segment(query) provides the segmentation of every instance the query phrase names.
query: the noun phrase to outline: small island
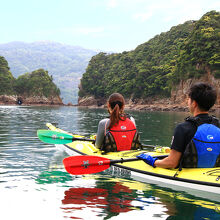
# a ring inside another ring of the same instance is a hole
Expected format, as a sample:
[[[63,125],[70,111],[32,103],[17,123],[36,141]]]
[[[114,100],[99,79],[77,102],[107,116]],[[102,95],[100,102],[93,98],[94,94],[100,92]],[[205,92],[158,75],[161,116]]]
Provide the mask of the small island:
[[[21,104],[28,105],[63,105],[62,99],[60,97],[60,91],[58,87],[54,84],[52,76],[49,76],[48,71],[41,69],[36,70],[30,73],[26,73],[18,77],[17,79],[13,77],[12,73],[10,71],[7,60],[4,57],[0,56],[0,84],[1,82],[0,91],[0,105],[23,105]]]

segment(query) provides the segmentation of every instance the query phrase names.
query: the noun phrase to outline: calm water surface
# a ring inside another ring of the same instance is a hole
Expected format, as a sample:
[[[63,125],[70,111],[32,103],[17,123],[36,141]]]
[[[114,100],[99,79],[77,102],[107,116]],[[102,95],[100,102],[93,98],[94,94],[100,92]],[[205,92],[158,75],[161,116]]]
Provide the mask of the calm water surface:
[[[46,129],[45,122],[55,123],[60,128],[79,134],[87,135],[96,133],[98,121],[106,116],[106,110],[97,110],[79,109],[75,107],[41,107],[9,106],[0,106],[0,220],[29,219],[55,220],[72,219],[122,219],[126,218],[151,219],[220,219],[220,203],[216,201],[195,197],[183,191],[176,191],[151,184],[143,183],[129,179],[125,176],[121,176],[108,170],[100,174],[80,176],[72,176],[65,172],[62,162],[63,158],[69,156],[54,146],[40,142],[36,135],[37,129]],[[169,146],[174,127],[185,118],[188,114],[184,113],[156,112],[128,112],[135,117],[137,126],[141,134],[141,139],[143,143],[148,144]]]

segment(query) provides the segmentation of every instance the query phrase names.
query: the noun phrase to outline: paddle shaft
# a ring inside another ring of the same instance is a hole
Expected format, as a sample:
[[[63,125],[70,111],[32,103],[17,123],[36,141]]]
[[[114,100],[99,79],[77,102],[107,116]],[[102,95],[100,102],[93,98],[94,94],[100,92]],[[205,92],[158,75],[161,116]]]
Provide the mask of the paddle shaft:
[[[124,159],[123,158],[115,160],[110,160],[110,165],[115,165],[113,164],[119,163],[130,162],[140,160],[139,158],[128,158]]]
[[[70,140],[70,143],[74,141],[92,141],[90,142],[96,141],[94,139],[84,138],[80,138],[74,137],[73,137],[71,142]]]
[[[141,144],[142,149],[143,147],[146,148],[150,148],[155,149],[157,147],[153,145],[149,145]]]
[[[110,165],[113,165],[117,163],[131,162],[134,161],[141,160],[143,159],[135,158],[122,158],[120,159],[114,160],[110,160]],[[168,156],[169,155],[159,155],[157,156],[152,156],[154,157],[158,157],[156,158],[161,159]]]
[[[46,143],[57,144],[66,144],[70,143],[74,141],[84,141],[95,142],[95,140],[93,139],[81,137],[74,137],[74,135],[68,134],[66,133],[49,130],[39,130],[38,129],[37,134],[40,140]],[[141,144],[141,147],[155,149],[156,147],[157,146]]]

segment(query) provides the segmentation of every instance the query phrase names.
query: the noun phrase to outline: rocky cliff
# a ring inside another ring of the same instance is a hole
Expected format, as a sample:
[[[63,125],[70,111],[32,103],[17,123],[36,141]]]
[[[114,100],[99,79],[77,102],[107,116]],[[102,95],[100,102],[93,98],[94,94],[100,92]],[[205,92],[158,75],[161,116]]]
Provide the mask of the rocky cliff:
[[[63,105],[62,99],[59,96],[46,98],[47,97],[41,97],[37,96],[33,97],[15,96],[1,95],[0,98],[0,105],[35,105]]]
[[[218,113],[220,113],[220,79],[215,79],[214,76],[208,73],[198,80],[199,79],[193,79],[183,80],[177,85],[172,89],[170,98],[164,98],[154,97],[146,99],[133,99],[131,98],[126,100],[126,108],[129,109],[135,110],[158,111],[188,111],[187,100],[187,94],[189,89],[191,85],[198,81],[203,82],[207,82],[211,84],[216,88],[218,95],[217,101],[215,105],[212,109],[212,111],[214,111]],[[89,97],[79,98],[78,102],[78,106],[85,106],[94,108],[99,107],[100,107],[104,108],[107,100],[105,99],[96,99],[92,96]]]

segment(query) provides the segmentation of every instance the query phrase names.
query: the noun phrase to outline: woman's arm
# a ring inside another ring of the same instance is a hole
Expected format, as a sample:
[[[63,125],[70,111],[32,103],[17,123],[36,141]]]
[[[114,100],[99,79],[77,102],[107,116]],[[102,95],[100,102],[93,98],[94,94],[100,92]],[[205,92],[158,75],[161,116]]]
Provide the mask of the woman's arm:
[[[95,144],[96,147],[99,148],[102,146],[104,140],[105,134],[105,127],[107,127],[108,129],[109,123],[110,120],[108,119],[104,119],[99,122],[97,134]]]

